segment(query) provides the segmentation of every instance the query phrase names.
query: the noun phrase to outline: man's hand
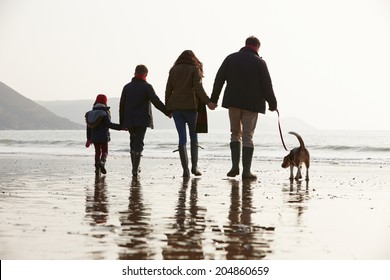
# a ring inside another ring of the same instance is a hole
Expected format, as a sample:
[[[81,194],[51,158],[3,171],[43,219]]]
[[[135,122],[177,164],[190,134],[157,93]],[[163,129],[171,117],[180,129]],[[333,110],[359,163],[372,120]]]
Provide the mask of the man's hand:
[[[207,103],[207,107],[211,110],[215,110],[218,106],[218,105],[212,102],[208,102],[210,103]]]

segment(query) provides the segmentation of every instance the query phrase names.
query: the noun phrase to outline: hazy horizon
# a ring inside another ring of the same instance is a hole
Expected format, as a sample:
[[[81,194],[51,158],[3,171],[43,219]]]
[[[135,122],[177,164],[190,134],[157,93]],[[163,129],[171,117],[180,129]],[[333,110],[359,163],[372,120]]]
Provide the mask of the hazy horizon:
[[[123,86],[131,80],[136,64],[146,64],[149,69],[148,81],[152,84],[158,95],[163,100],[168,71],[179,54],[185,49],[192,49],[204,65],[204,85],[206,92],[210,95],[217,70],[225,57],[241,48],[249,35],[256,35],[262,43],[259,53],[267,63],[282,116],[299,118],[320,129],[389,130],[390,112],[387,108],[390,90],[388,79],[390,60],[390,2],[385,0],[361,1],[346,0],[314,1],[307,0],[289,1],[244,0],[240,1],[210,1],[202,0],[195,2],[186,0],[98,1],[0,0],[0,62],[0,80],[29,99],[42,101],[94,99],[97,94],[104,93],[110,98],[119,97]]]

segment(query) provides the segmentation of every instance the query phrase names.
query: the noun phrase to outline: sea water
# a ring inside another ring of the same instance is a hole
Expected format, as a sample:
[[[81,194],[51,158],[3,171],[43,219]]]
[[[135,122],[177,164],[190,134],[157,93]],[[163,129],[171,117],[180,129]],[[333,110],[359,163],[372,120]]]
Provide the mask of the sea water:
[[[300,133],[311,155],[311,162],[323,162],[335,164],[390,164],[390,131],[334,131],[315,130]],[[82,157],[92,156],[94,152],[93,147],[85,148],[86,134],[85,130],[0,130],[0,154],[35,155],[50,155]],[[172,152],[177,149],[178,139],[176,129],[148,129],[146,135],[143,155],[148,157],[165,158],[178,157],[177,153]],[[230,159],[229,143],[230,139],[230,131],[223,129],[215,129],[206,134],[198,134],[199,144],[202,148],[199,155],[204,159],[217,159],[226,160]],[[278,132],[262,131],[258,130],[254,137],[255,146],[254,161],[275,161],[280,162],[287,153],[284,149]],[[111,140],[109,144],[109,156],[118,157],[129,157],[129,132],[111,130]],[[297,138],[285,132],[283,135],[286,145],[289,150],[300,145]]]

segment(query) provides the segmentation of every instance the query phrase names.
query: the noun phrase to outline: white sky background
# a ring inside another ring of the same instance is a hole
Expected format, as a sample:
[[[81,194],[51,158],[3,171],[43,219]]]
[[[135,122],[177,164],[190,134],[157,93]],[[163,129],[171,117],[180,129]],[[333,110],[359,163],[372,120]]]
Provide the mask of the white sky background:
[[[0,80],[31,100],[63,100],[94,99],[98,93],[104,93],[111,97],[119,97],[123,86],[132,78],[136,64],[146,64],[149,69],[148,79],[162,100],[169,69],[183,49],[192,49],[205,66],[204,88],[210,96],[215,75],[224,58],[229,54],[239,50],[248,36],[256,35],[262,43],[260,54],[267,63],[282,116],[299,118],[320,129],[390,129],[390,0],[293,0],[234,0],[119,0],[0,0]]]

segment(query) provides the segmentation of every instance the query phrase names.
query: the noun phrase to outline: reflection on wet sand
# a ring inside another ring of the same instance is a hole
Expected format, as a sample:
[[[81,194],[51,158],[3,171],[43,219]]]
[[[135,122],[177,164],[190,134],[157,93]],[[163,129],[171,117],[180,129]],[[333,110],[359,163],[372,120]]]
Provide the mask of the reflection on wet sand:
[[[182,180],[178,186],[177,196],[171,196],[175,201],[173,209],[166,208],[166,215],[156,222],[152,222],[152,205],[145,203],[145,196],[150,195],[150,189],[145,194],[141,185],[143,181],[134,177],[130,183],[127,210],[112,211],[111,215],[119,215],[119,227],[109,226],[109,205],[107,191],[107,184],[103,177],[97,179],[94,185],[94,191],[87,190],[86,201],[86,217],[91,227],[91,236],[98,239],[98,245],[103,247],[94,247],[92,254],[94,259],[104,258],[105,251],[114,238],[118,250],[117,255],[119,259],[164,259],[168,260],[233,259],[261,259],[272,253],[271,246],[274,236],[274,227],[269,227],[259,224],[259,216],[253,201],[254,185],[256,188],[256,182],[231,180],[226,181],[231,194],[225,193],[230,199],[229,207],[215,216],[207,217],[207,207],[198,204],[208,202],[208,195],[199,197],[198,190],[207,195],[204,188],[199,189],[201,178],[187,178]],[[263,205],[255,205],[259,208]],[[162,234],[166,237],[161,238]]]
[[[240,194],[239,181],[233,180],[229,180],[231,187],[231,203],[228,217],[229,219],[229,224],[224,226],[224,230],[226,237],[226,259],[263,259],[267,254],[273,252],[270,248],[270,244],[272,241],[272,236],[274,231],[274,227],[266,227],[258,225],[252,223],[252,213],[254,213],[254,209],[252,203],[252,182],[247,180],[242,181],[242,196],[240,199]]]
[[[91,218],[90,226],[104,225],[107,221],[109,210],[107,192],[107,186],[105,181],[105,177],[95,180],[94,189],[93,195],[87,191],[86,196],[86,208],[85,210],[86,214],[86,218]],[[99,237],[98,235],[94,237]]]
[[[89,188],[86,190],[85,219],[88,221],[91,228],[89,235],[90,236],[97,241],[95,246],[91,246],[89,252],[93,259],[104,259],[106,251],[104,247],[109,241],[109,236],[113,230],[113,227],[107,224],[108,219],[109,215],[109,205],[107,191],[107,185],[105,181],[105,177],[96,177],[94,185],[93,194]]]
[[[203,238],[202,234],[206,228],[205,221],[205,217],[206,209],[198,206],[198,182],[199,178],[192,178],[191,183],[189,204],[187,207],[187,191],[189,182],[189,178],[183,178],[183,181],[180,189],[179,189],[177,205],[175,210],[174,221],[170,226],[173,232],[166,233],[167,239],[167,244],[163,249],[162,253],[164,259],[172,260],[173,259],[188,259],[195,260],[204,259],[203,245],[202,244]]]
[[[259,161],[257,168],[262,170],[261,181],[251,182],[221,178],[228,167],[226,161],[220,159],[210,160],[206,174],[200,179],[182,183],[182,178],[166,175],[181,173],[175,160],[144,157],[145,165],[140,182],[132,181],[123,165],[128,161],[127,157],[110,161],[108,174],[95,183],[91,157],[79,157],[35,155],[27,156],[17,154],[8,156],[3,154],[0,163],[3,176],[0,186],[0,199],[2,224],[0,228],[0,258],[5,259],[91,259],[129,259],[198,258],[223,260],[228,259],[251,259],[260,258],[276,260],[285,259],[389,259],[390,255],[386,245],[390,242],[389,176],[390,166],[358,164],[347,165],[318,163],[309,183],[286,180],[284,171],[270,163]]]
[[[119,252],[119,259],[149,259],[153,258],[153,252],[148,243],[148,238],[151,232],[150,223],[150,210],[144,203],[142,192],[141,182],[137,178],[133,178],[131,182],[128,210],[119,212],[120,217],[121,229],[120,237],[117,245],[122,249]]]
[[[309,199],[309,182],[305,180],[305,186],[306,187],[302,188],[302,181],[298,181],[290,180],[289,188],[288,190],[284,189],[284,193],[289,194],[286,198],[286,202],[292,207],[297,209],[297,224],[298,226],[301,222],[301,217],[303,213],[307,210],[307,206],[303,203]],[[294,182],[296,182],[296,187],[294,192],[294,190]]]

